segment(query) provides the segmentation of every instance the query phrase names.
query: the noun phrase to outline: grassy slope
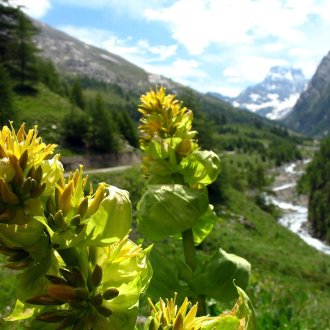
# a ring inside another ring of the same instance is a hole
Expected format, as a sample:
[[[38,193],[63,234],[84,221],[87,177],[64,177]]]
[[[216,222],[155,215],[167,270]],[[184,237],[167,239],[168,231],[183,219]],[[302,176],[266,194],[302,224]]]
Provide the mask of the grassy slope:
[[[226,209],[207,242],[212,245],[216,242],[221,242],[222,247],[229,252],[239,255],[247,259],[252,265],[252,278],[248,293],[254,304],[258,318],[260,329],[330,329],[328,314],[330,306],[330,257],[321,253],[309,246],[296,235],[281,226],[268,214],[262,211],[242,194],[231,189],[230,193],[229,206],[230,211]]]
[[[255,306],[261,329],[330,329],[327,318],[330,307],[330,257],[323,255],[307,245],[296,236],[276,223],[274,219],[268,214],[263,212],[242,194],[232,189],[230,194],[229,209],[222,210],[221,217],[212,234],[205,243],[204,247],[215,249],[219,243],[226,250],[244,257],[251,262],[253,271],[251,283],[248,292]],[[17,97],[15,101],[17,109],[17,122],[25,121],[29,127],[37,122],[42,136],[47,142],[57,140],[60,133],[58,126],[60,121],[71,109],[69,102],[40,85],[38,96]],[[116,174],[98,177],[97,180],[106,179],[111,183],[130,191],[132,199],[136,201],[139,190],[136,186],[135,180],[139,173],[134,172],[121,175]],[[13,302],[14,289],[15,285],[13,280],[14,274],[10,271],[5,270],[0,272],[0,281],[2,285],[2,298],[0,302],[0,311]],[[143,184],[141,179],[138,184]]]
[[[268,214],[261,210],[243,194],[235,190],[229,190],[228,206],[224,207],[218,206],[219,220],[211,234],[203,244],[200,253],[209,253],[220,246],[228,252],[237,254],[247,259],[252,265],[252,273],[251,282],[247,291],[255,307],[260,330],[285,329],[330,329],[328,322],[328,313],[330,306],[330,256],[325,255],[310,247],[297,236],[281,226]],[[134,168],[125,172],[94,175],[90,176],[93,182],[106,181],[121,188],[129,190],[134,205],[137,201],[144,181],[138,169]],[[7,270],[0,272],[0,280],[4,289],[0,305],[1,311],[12,302],[14,288],[13,273]],[[164,250],[168,249],[172,250],[173,246],[163,246]],[[222,307],[216,306],[218,310]]]
[[[32,127],[37,124],[40,135],[48,142],[55,142],[59,140],[60,134],[60,123],[64,116],[70,112],[72,108],[72,106],[69,101],[54,93],[40,83],[37,87],[39,92],[35,95],[23,95],[25,96],[16,95],[15,100],[16,117],[14,122],[19,123],[25,122],[28,128]]]
[[[203,244],[200,253],[209,253],[220,246],[228,252],[237,254],[247,259],[252,265],[251,283],[247,291],[255,307],[260,330],[286,329],[330,329],[328,314],[330,307],[330,256],[324,255],[308,245],[297,236],[277,223],[273,217],[264,212],[243,194],[235,190],[229,190],[228,207],[218,207],[219,220],[211,234]],[[96,182],[102,180],[130,191],[131,198],[135,203],[140,190],[134,182],[136,177],[139,177],[139,185],[143,185],[143,180],[135,168],[121,174],[105,174],[93,176]],[[163,250],[171,251],[173,247],[163,246]]]

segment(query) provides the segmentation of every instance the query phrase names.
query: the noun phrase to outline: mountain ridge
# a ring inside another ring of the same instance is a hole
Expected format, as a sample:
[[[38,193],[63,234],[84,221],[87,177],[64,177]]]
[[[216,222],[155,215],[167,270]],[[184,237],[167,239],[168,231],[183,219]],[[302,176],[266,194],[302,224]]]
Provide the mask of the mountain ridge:
[[[41,51],[41,56],[51,60],[59,72],[70,79],[75,76],[82,78],[86,77],[93,80],[106,83],[110,85],[119,85],[121,88],[131,92],[135,95],[140,95],[148,90],[157,86],[163,86],[183,99],[185,105],[189,107],[189,102],[186,104],[185,96],[187,90],[191,91],[193,98],[197,98],[207,113],[216,121],[222,121],[224,116],[231,122],[245,122],[250,123],[263,122],[267,125],[271,124],[270,121],[255,114],[234,107],[227,102],[215,98],[192,89],[163,76],[150,73],[117,55],[106,50],[89,45],[80,40],[39,21],[33,20],[35,25],[39,29],[39,33],[36,37],[36,42]]]
[[[289,127],[308,135],[316,137],[322,137],[329,134],[330,120],[330,50],[327,55],[322,59],[316,70],[305,91],[300,96],[290,114],[282,121]]]
[[[143,69],[119,56],[106,50],[90,45],[80,40],[37,20],[32,20],[39,31],[35,39],[37,45],[41,50],[42,56],[51,60],[59,71],[67,75],[68,74],[80,76],[87,76],[106,83],[117,84],[123,88],[134,89],[138,87],[140,92],[156,84],[160,84],[170,88],[180,85],[163,76],[147,72]],[[134,80],[134,84],[128,83]]]
[[[241,92],[237,97],[225,97],[222,95],[215,93],[209,93],[212,95],[231,103],[233,106],[243,108],[273,120],[279,120],[288,114],[291,110],[299,96],[299,95],[304,89],[307,81],[300,69],[287,66],[273,66],[270,70],[262,82],[248,87]]]

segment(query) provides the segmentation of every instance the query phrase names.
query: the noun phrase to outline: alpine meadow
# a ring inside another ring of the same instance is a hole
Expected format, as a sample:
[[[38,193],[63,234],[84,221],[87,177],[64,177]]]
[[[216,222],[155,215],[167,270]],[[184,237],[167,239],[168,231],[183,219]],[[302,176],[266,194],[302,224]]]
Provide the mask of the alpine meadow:
[[[296,102],[279,120],[270,120],[268,102],[274,101],[269,82],[283,81],[283,77],[273,76],[243,92],[234,100],[216,93],[203,93],[164,76],[152,74],[116,54],[90,45],[28,16],[21,8],[5,0],[0,0],[0,276],[2,298],[0,302],[0,328],[6,330],[58,330],[63,329],[96,330],[251,330],[255,329],[330,330],[330,142],[328,132],[329,104],[329,54],[324,58],[312,79],[307,83],[299,70],[271,69],[276,74],[292,72],[299,77],[299,87],[289,85],[296,94]],[[262,114],[247,109],[262,84],[259,100]],[[287,86],[281,100],[284,104],[290,97]]]

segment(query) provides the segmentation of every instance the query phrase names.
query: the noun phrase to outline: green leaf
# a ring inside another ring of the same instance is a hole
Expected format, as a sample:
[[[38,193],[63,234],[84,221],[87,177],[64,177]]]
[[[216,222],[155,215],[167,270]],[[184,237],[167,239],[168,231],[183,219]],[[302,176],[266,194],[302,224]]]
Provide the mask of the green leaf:
[[[213,205],[209,205],[209,207],[206,213],[202,215],[195,225],[192,227],[193,231],[194,243],[195,245],[199,245],[209,234],[212,230],[215,222],[218,218],[213,210]]]
[[[52,250],[49,245],[48,247],[45,247],[45,251],[43,252],[45,255],[43,259],[37,263],[31,263],[29,267],[22,273],[17,276],[17,298],[24,302],[26,300],[32,297],[43,293],[46,285],[49,284],[45,276],[49,270],[52,266],[56,267],[57,261],[53,254]]]
[[[203,324],[201,328],[203,330],[242,330],[240,329],[248,330],[252,330],[256,329],[255,313],[252,305],[248,297],[244,291],[240,288],[234,284],[238,294],[238,299],[235,305],[231,311],[222,313],[218,316],[209,318]]]
[[[248,284],[251,267],[249,263],[244,259],[233,254],[229,254],[220,248],[219,251],[210,259],[196,269],[190,283],[192,288],[197,294],[215,298],[216,299],[222,301],[228,301],[237,297],[237,289],[233,283],[233,279],[241,288],[246,288]]]
[[[171,145],[171,140],[173,139],[162,139],[158,137],[154,137],[149,143],[145,150],[145,152],[153,158],[156,159],[164,159],[168,158],[172,150]],[[180,139],[179,138],[180,141],[176,142],[178,143],[182,140]]]
[[[159,240],[171,235],[176,234],[193,227],[200,218],[208,209],[208,196],[206,190],[194,190],[182,185],[174,184],[170,185],[150,185],[140,201],[137,208],[138,226],[140,232],[148,238],[154,240]]]
[[[99,206],[97,211],[89,218],[84,220],[86,225],[78,235],[69,229],[64,232],[54,232],[49,226],[45,218],[43,217],[35,217],[35,219],[46,227],[53,244],[57,244],[61,249],[73,247],[102,246],[106,246],[123,238],[130,231],[132,220],[132,214],[131,203],[129,199],[129,194],[127,191],[119,189],[113,186],[108,186],[106,190],[108,194],[106,198],[103,199]]]
[[[44,226],[37,221],[36,222],[33,218],[28,224],[24,225],[8,224],[10,225],[4,224],[0,224],[0,239],[7,247],[14,248],[24,248],[35,245],[38,241],[40,237],[43,234]]]
[[[108,196],[102,200],[98,209],[90,218],[86,220],[87,224],[84,230],[79,235],[72,239],[70,246],[73,247],[77,246],[81,247],[92,246],[105,246],[121,239],[128,234],[132,223],[132,212],[131,203],[129,197],[129,193],[125,190],[121,190],[114,186],[108,186],[106,189]]]
[[[215,181],[220,171],[220,160],[217,154],[212,151],[206,151],[196,150],[182,160],[180,164],[181,168],[182,168],[181,173],[183,174],[185,182],[193,187],[197,183],[201,185],[205,186]]]
[[[150,252],[151,246],[144,249],[128,239],[126,236],[123,240],[110,246],[96,249],[96,263],[102,267],[103,271],[103,284],[106,288],[119,286],[123,283],[132,283],[135,279],[140,278],[141,281],[140,292],[144,292],[149,282],[152,275],[152,271],[151,266],[148,260],[148,256]]]
[[[109,194],[101,203],[99,208],[106,211],[106,219],[102,216],[98,216],[97,211],[93,217],[93,221],[89,221],[88,225],[94,227],[94,236],[93,240],[99,241],[101,243],[106,244],[122,238],[127,235],[131,227],[132,221],[132,209],[128,191],[119,189],[114,186],[109,186],[107,190]]]
[[[256,322],[254,309],[252,304],[249,298],[245,292],[239,287],[235,285],[239,295],[239,299],[235,307],[234,308],[236,307],[236,314],[240,319],[244,319],[245,323],[245,329],[248,330],[252,330],[256,328]]]
[[[110,300],[104,300],[102,304],[114,313],[108,318],[109,324],[105,329],[133,329],[136,320],[138,304],[140,296],[146,289],[152,275],[152,269],[148,257],[151,247],[144,249],[128,239],[126,235],[122,240],[108,246],[95,248],[95,263],[102,268],[102,283],[99,288],[100,292],[104,292],[108,289],[114,288],[118,290],[119,295]],[[103,329],[101,326],[94,326],[98,329]]]
[[[34,296],[44,293],[46,287],[49,283],[44,275],[49,271],[51,267],[57,268],[57,262],[54,256],[50,247],[45,247],[43,252],[45,256],[41,261],[37,263],[33,263],[22,273],[17,276],[17,299],[15,307],[11,315],[6,318],[7,321],[14,321],[26,319],[32,317],[36,309],[31,307],[31,305],[25,304],[24,301]]]
[[[240,330],[242,329],[247,330],[244,328],[240,328],[240,320],[234,315],[232,315],[228,313],[229,314],[223,314],[218,317],[208,321],[203,325],[201,329],[204,330]]]
[[[153,248],[150,254],[149,259],[153,268],[153,274],[147,292],[148,297],[150,297],[154,300],[158,300],[160,297],[165,298],[170,298],[173,296],[173,292],[177,292],[179,297],[178,296],[178,301],[184,300],[184,297],[189,295],[189,289],[187,283],[184,283],[180,277],[180,272],[185,272],[184,265],[180,264],[178,265],[171,259],[160,251],[155,248]]]
[[[152,184],[169,183],[181,183],[175,181],[173,177],[177,175],[180,170],[176,156],[176,152],[175,151],[178,145],[182,142],[182,138],[170,138],[162,139],[155,137],[149,143],[146,149],[146,152],[150,158],[147,165],[148,171],[151,175],[148,181]]]
[[[26,305],[22,302],[19,300],[17,300],[13,311],[12,312],[9,316],[4,319],[7,321],[17,321],[29,318],[33,316],[35,309],[36,308],[30,308],[32,307]]]

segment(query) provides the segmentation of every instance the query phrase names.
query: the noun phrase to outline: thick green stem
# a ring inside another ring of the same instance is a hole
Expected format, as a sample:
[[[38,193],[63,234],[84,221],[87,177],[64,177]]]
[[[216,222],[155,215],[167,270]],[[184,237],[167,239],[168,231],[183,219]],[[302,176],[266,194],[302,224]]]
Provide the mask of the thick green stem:
[[[188,266],[193,270],[195,270],[197,265],[196,256],[196,250],[195,248],[192,229],[189,229],[183,232],[182,233],[183,245],[185,260]],[[197,299],[198,303],[198,315],[206,315],[206,300],[205,296],[200,295]]]
[[[198,307],[197,316],[203,316],[207,315],[206,298],[204,295],[199,295],[198,298]]]
[[[193,270],[196,268],[196,252],[194,244],[193,233],[192,229],[188,229],[188,230],[182,232],[183,245],[185,260],[188,266]]]
[[[66,249],[60,249],[56,251],[60,254],[60,255],[67,266],[72,267],[78,267],[81,272],[86,276],[88,274],[88,270],[87,255],[86,258],[82,257],[81,253],[78,252],[76,248],[68,248]],[[85,259],[87,260],[82,260]]]

